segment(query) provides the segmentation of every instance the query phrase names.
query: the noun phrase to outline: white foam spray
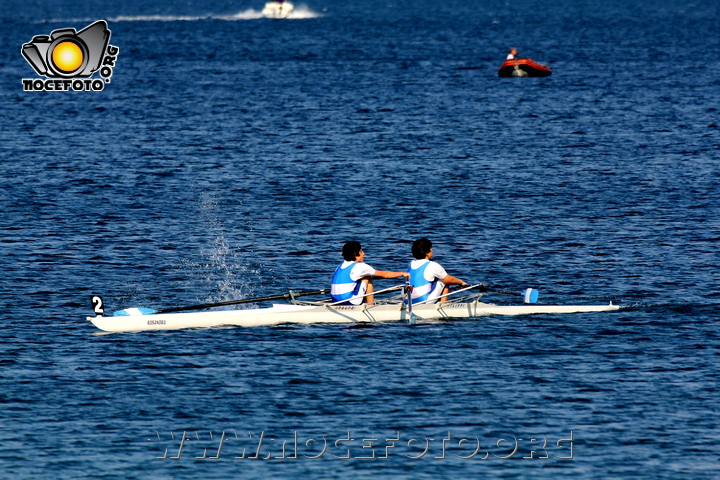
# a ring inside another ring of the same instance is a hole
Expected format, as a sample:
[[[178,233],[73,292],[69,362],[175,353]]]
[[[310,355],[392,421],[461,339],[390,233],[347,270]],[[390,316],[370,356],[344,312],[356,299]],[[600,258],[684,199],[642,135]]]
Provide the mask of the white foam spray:
[[[231,21],[254,20],[267,18],[261,11],[250,8],[246,10],[232,14],[219,14],[211,13],[200,15],[124,15],[106,18],[108,22],[167,22],[190,21],[200,21],[209,19]],[[306,5],[303,4],[295,7],[293,11],[283,20],[304,19],[308,19],[321,17],[323,15],[312,10]],[[64,20],[49,20],[53,22],[84,22],[91,21],[91,19],[68,19]]]

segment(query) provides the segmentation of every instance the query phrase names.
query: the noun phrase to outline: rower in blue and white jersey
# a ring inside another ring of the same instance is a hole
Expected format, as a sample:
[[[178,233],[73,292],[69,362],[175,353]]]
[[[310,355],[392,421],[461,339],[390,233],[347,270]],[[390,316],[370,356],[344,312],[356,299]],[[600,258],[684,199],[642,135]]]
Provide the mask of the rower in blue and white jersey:
[[[413,287],[411,296],[413,304],[421,302],[429,304],[437,303],[438,299],[442,302],[446,301],[449,290],[449,285],[466,285],[466,282],[447,274],[444,268],[436,262],[430,260],[433,254],[432,243],[426,238],[420,238],[413,243],[412,248],[412,253],[415,258],[410,264],[408,270],[410,277],[409,283]]]
[[[395,278],[402,277],[409,278],[409,273],[377,270],[364,262],[364,253],[359,242],[351,241],[345,244],[343,248],[343,257],[345,261],[337,267],[333,276],[331,288],[331,297],[333,302],[342,302],[349,305],[360,305],[364,301],[370,304],[374,304],[374,287],[372,281],[372,277],[387,278]]]

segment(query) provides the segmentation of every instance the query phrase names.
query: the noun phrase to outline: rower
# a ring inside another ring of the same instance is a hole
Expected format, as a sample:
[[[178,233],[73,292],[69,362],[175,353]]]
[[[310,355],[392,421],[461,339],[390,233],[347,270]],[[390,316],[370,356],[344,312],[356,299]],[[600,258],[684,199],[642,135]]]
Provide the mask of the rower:
[[[410,264],[408,270],[410,274],[410,278],[409,282],[412,287],[412,300],[413,304],[420,302],[431,304],[437,303],[438,299],[442,302],[447,301],[447,296],[450,285],[467,285],[466,282],[448,274],[442,266],[436,262],[430,260],[433,255],[432,242],[424,237],[415,241],[412,246],[412,253],[415,258]]]
[[[355,241],[349,241],[343,247],[342,253],[344,260],[336,269],[333,276],[331,288],[331,297],[333,302],[342,302],[348,305],[360,305],[365,301],[369,304],[374,304],[374,289],[372,277],[385,278],[409,278],[410,274],[406,272],[384,271],[377,270],[365,263],[364,258],[365,254],[359,242]]]

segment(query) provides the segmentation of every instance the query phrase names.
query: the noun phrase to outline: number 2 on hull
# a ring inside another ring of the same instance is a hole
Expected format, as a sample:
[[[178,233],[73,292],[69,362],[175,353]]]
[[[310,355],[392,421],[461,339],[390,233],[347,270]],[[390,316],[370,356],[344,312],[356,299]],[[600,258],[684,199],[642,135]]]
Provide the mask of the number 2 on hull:
[[[102,316],[104,312],[104,304],[102,298],[99,296],[91,296],[91,302],[94,313],[98,316]]]

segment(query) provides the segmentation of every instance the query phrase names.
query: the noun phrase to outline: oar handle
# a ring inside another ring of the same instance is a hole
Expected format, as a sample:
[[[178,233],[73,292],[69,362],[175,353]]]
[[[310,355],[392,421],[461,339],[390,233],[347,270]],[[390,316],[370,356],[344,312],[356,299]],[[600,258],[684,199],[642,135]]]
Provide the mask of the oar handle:
[[[158,314],[201,309],[217,307],[240,304],[292,298],[305,296],[318,295],[329,293],[329,288],[310,292],[290,292],[286,294],[247,299],[238,300],[215,303],[181,307],[175,307],[157,310]]]
[[[409,279],[405,278],[405,284],[403,288],[403,296],[406,297],[402,300],[406,303],[406,309],[408,316],[408,325],[416,325],[416,319],[413,313],[413,303],[412,294],[413,286],[410,286]]]

